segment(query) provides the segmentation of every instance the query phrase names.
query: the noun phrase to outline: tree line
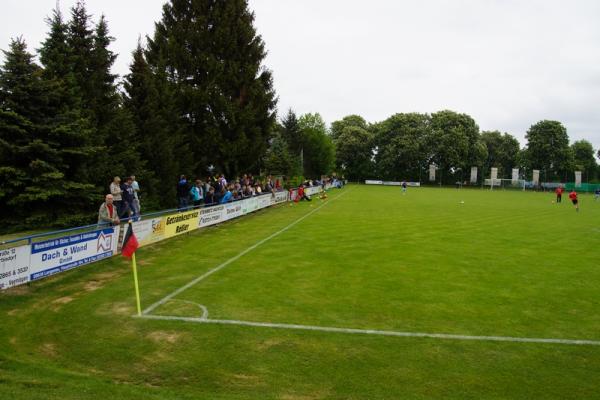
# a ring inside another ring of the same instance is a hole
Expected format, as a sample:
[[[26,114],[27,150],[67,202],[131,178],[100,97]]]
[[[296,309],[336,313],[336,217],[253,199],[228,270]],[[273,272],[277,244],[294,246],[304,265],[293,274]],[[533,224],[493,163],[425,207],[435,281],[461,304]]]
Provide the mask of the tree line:
[[[478,167],[480,180],[489,176],[491,167],[497,167],[499,178],[511,178],[513,168],[520,168],[520,179],[531,180],[534,168],[540,170],[540,179],[544,181],[557,181],[566,182],[574,180],[574,170],[582,171],[584,181],[595,181],[600,173],[592,143],[583,139],[570,144],[566,128],[559,121],[543,120],[532,125],[526,133],[527,144],[521,148],[517,139],[510,134],[497,131],[481,131],[473,118],[466,114],[446,110],[430,114],[412,113],[397,113],[382,122],[368,123],[359,115],[351,115],[332,123],[330,132],[336,151],[336,170],[352,180],[373,179],[427,181],[429,165],[434,164],[437,169],[437,183],[452,184],[457,181],[469,180],[471,167]]]
[[[182,174],[201,178],[220,172],[231,178],[244,173],[314,178],[333,173],[355,181],[370,178],[424,181],[430,164],[436,164],[442,184],[466,179],[472,165],[487,171],[494,165],[503,177],[509,177],[512,167],[519,167],[528,175],[533,168],[542,170],[544,180],[568,180],[573,170],[584,170],[584,180],[595,179],[598,172],[593,148],[587,140],[570,144],[565,127],[557,121],[539,121],[528,130],[526,147],[521,149],[517,140],[507,133],[481,131],[471,116],[446,110],[430,114],[398,113],[381,122],[371,123],[354,114],[328,125],[318,113],[296,115],[291,109],[277,119],[277,100],[271,71],[265,67],[266,45],[254,27],[254,16],[245,0],[212,1],[206,0],[170,0],[164,5],[161,19],[156,23],[154,32],[132,50],[129,72],[122,78],[110,72],[117,57],[109,48],[114,39],[104,15],[95,20],[88,14],[84,1],[79,1],[65,17],[57,7],[46,21],[49,31],[40,46],[32,53],[21,36],[12,40],[4,52],[5,59],[0,71],[0,230],[87,224],[92,221],[113,177],[134,174],[140,183],[143,211],[175,207],[177,177]]]

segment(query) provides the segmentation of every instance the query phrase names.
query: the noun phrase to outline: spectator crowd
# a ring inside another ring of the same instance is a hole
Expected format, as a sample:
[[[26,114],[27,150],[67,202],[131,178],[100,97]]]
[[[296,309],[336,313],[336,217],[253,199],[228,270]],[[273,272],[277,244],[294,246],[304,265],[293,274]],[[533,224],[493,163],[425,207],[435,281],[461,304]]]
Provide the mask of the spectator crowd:
[[[226,203],[264,194],[275,196],[275,192],[284,190],[281,182],[282,178],[275,178],[270,175],[263,179],[256,178],[251,174],[246,174],[229,181],[221,174],[216,176],[208,176],[205,180],[197,179],[192,182],[184,175],[180,175],[176,188],[178,207],[180,211],[200,207]],[[140,191],[140,186],[133,175],[122,180],[116,175],[109,186],[109,192],[99,209],[98,224],[109,225],[118,225],[124,219],[138,220],[141,214]],[[325,187],[326,183],[332,183],[336,187],[342,187],[342,182],[337,179],[326,178],[314,181],[308,180],[298,185],[298,190],[302,195],[298,196],[299,200],[311,200],[304,192],[304,187],[319,186]]]

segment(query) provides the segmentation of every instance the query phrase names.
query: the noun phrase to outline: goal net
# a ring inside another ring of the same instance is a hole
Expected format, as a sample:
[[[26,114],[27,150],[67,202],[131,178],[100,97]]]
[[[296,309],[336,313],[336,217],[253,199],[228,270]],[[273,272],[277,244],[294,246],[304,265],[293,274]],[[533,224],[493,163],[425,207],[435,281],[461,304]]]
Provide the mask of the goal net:
[[[484,186],[488,186],[491,189],[508,189],[525,190],[526,186],[526,181],[521,179],[516,180],[510,179],[484,179]]]

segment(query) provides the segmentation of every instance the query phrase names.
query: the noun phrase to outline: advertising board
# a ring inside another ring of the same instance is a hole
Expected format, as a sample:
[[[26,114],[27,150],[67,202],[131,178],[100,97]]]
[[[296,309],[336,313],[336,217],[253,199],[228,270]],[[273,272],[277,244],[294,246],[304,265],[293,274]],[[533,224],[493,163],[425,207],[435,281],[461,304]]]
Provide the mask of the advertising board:
[[[217,205],[200,209],[199,227],[204,227],[216,224],[222,222],[226,220],[226,213],[224,205]]]
[[[150,219],[134,222],[132,228],[140,247],[148,245],[165,239],[165,225],[163,217],[159,217]],[[124,225],[123,229],[127,230],[127,225]],[[123,241],[125,235],[123,233]]]
[[[30,265],[30,245],[23,245],[25,246],[14,247],[0,250],[0,290],[6,289],[15,286],[28,282],[30,279],[29,263]]]
[[[167,238],[175,236],[192,231],[199,227],[200,210],[196,209],[191,211],[184,212],[163,216],[164,230],[164,237]]]
[[[116,253],[118,238],[119,227],[112,227],[103,229],[51,239],[31,244],[30,271],[30,280],[35,280],[103,259],[111,256]]]

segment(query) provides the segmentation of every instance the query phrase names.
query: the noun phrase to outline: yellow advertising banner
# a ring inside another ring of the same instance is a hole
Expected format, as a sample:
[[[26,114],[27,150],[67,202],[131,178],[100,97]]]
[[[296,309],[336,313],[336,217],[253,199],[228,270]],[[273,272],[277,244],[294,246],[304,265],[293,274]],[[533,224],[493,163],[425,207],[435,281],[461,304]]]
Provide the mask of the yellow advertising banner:
[[[181,234],[186,233],[198,228],[199,224],[199,217],[200,213],[199,210],[195,210],[191,211],[185,212],[169,215],[163,217],[164,225],[164,238],[169,238]]]

